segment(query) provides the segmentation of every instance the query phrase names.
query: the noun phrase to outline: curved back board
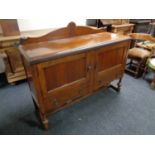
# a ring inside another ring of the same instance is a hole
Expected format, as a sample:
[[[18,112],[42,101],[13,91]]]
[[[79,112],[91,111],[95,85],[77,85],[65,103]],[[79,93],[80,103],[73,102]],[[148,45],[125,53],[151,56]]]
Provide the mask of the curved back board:
[[[29,38],[30,37],[21,39],[21,44],[25,45],[26,44],[36,43],[48,41],[62,39],[76,36],[90,34],[104,32],[104,30],[102,29],[94,28],[86,26],[75,26],[77,25],[73,22],[70,22],[67,27],[58,29],[51,32],[43,36],[39,37]]]
[[[131,33],[130,36],[132,39],[137,40],[147,41],[154,42],[155,44],[155,38],[150,35],[151,34],[137,33]]]

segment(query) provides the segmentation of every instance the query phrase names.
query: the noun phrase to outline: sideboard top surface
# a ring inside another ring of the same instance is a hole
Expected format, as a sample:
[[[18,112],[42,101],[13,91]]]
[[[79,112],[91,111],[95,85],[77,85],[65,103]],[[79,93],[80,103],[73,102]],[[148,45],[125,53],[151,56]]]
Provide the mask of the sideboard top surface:
[[[122,35],[106,32],[100,32],[102,33],[90,34],[84,35],[68,38],[43,42],[28,44],[19,46],[21,52],[30,64],[34,64],[42,62],[46,60],[48,60],[65,56],[67,55],[79,53],[81,51],[87,50],[95,48],[110,45],[119,42],[130,40],[130,38],[131,37]]]

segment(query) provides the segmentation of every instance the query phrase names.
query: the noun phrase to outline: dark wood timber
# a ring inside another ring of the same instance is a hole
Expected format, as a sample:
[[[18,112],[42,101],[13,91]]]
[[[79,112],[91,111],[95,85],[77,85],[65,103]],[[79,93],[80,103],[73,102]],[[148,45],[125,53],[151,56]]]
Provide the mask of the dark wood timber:
[[[93,29],[89,27],[77,27],[74,23],[70,23],[68,27],[49,33],[49,34],[39,38],[29,38],[22,43],[24,44],[20,46],[20,50],[26,70],[30,88],[33,98],[36,103],[35,106],[37,106],[43,124],[46,130],[48,127],[48,120],[47,116],[51,113],[59,110],[70,105],[76,101],[92,94],[97,91],[108,87],[113,80],[118,80],[117,90],[120,90],[121,82],[123,75],[126,61],[127,53],[128,48],[130,43],[130,37],[112,33],[104,32],[98,29]]]
[[[19,27],[18,26],[17,19],[0,19],[0,24],[2,31],[2,35],[5,36],[13,36],[20,35]]]

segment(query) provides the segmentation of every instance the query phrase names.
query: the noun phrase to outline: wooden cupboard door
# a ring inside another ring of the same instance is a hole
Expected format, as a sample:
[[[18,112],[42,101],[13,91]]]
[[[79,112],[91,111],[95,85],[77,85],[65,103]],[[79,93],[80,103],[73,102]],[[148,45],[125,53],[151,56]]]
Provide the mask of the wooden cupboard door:
[[[125,43],[120,43],[116,45],[106,46],[108,47],[100,48],[96,53],[96,65],[95,74],[95,78],[94,83],[95,81],[94,88],[95,89],[97,89],[101,87],[107,87],[110,83],[112,81],[116,79],[118,79],[123,76],[125,66],[126,56],[127,56],[126,54],[129,44],[128,42],[123,42]]]
[[[47,98],[47,109],[51,108],[52,109],[54,104],[55,107],[63,106],[62,105],[67,103],[81,96],[85,96],[88,93],[89,89],[89,83],[90,79],[89,72],[87,68],[91,62],[90,62],[89,58],[89,54],[85,53],[84,53],[76,55],[70,56],[69,56],[62,58],[43,63],[38,65],[39,76],[42,89],[42,93],[44,98]]]

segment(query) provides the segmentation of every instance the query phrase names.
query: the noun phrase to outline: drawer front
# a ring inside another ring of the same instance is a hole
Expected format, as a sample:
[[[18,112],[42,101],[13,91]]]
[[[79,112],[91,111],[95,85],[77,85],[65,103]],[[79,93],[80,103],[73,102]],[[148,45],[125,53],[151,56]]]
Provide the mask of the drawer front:
[[[67,106],[65,105],[70,105],[73,101],[83,96],[87,95],[88,92],[87,85],[84,84],[86,83],[78,83],[80,84],[71,85],[73,86],[63,89],[62,89],[58,91],[56,91],[51,94],[51,97],[45,99],[45,104],[44,104],[46,112],[51,112],[61,108],[62,107]]]

